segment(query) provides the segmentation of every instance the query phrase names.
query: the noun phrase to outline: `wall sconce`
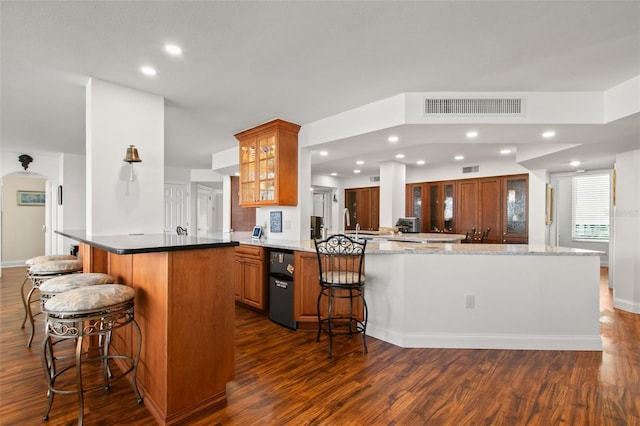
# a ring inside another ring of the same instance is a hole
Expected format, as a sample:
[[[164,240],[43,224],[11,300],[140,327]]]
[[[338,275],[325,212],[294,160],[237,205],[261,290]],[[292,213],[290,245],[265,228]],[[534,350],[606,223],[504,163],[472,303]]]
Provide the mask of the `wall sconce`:
[[[130,176],[129,181],[132,182],[136,179],[134,179],[133,168],[133,163],[141,162],[142,161],[140,157],[139,156],[137,148],[133,145],[131,145],[127,148],[126,155],[123,161],[129,163],[130,167]]]

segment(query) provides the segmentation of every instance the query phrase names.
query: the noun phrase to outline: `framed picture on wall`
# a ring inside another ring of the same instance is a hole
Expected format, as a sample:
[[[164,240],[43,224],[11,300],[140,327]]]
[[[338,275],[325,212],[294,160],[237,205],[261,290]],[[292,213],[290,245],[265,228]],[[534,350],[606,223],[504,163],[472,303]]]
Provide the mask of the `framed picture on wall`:
[[[275,212],[270,212],[270,232],[275,233],[281,233],[282,231],[282,211],[273,211]]]
[[[41,191],[35,191],[17,190],[17,204],[20,206],[44,206],[46,201],[45,192]]]

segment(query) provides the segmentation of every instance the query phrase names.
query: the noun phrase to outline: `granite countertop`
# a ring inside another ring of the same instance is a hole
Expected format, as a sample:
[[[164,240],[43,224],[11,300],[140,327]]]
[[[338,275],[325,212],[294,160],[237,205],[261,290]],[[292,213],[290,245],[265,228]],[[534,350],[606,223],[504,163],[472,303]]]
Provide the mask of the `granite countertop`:
[[[434,243],[457,243],[465,239],[467,235],[461,234],[439,233],[396,233],[392,234],[373,231],[366,231],[358,234],[358,237],[370,241],[390,241],[411,242]],[[355,237],[355,233],[350,231],[346,235],[353,237]]]
[[[128,254],[171,251],[227,247],[239,245],[237,241],[233,241],[230,237],[213,238],[192,236],[180,236],[173,234],[141,234],[119,235],[97,236],[88,236],[84,230],[73,230],[69,231],[54,231],[57,233],[66,237],[112,253],[121,255]]]
[[[509,244],[470,244],[448,243],[426,243],[395,241],[367,241],[366,254],[430,254],[463,255],[542,255],[593,256],[600,256],[605,252],[573,248],[543,245]],[[240,239],[239,244],[259,246],[270,248],[300,251],[315,252],[315,246],[313,240],[302,240],[298,241],[290,240],[264,239],[262,240]]]

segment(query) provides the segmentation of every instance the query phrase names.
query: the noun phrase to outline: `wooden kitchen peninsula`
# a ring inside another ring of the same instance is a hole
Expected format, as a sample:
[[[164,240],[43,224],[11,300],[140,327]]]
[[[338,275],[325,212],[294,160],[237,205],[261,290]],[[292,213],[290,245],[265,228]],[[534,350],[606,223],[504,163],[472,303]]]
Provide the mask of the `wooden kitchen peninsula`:
[[[239,244],[230,240],[161,234],[151,235],[87,236],[84,231],[58,231],[59,234],[80,242],[80,254],[85,272],[102,272],[111,274],[117,282],[131,286],[135,289],[135,317],[142,331],[142,349],[137,379],[147,408],[161,425],[171,425],[203,412],[213,410],[226,403],[226,384],[234,378],[234,267],[234,246]],[[128,353],[132,347],[132,337],[129,329],[123,331],[113,337],[112,348],[118,353]]]

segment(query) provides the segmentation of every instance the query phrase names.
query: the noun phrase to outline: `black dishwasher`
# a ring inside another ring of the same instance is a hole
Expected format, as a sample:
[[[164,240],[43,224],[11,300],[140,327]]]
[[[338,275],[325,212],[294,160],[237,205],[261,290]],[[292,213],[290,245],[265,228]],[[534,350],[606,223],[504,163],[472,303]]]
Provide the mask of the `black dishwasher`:
[[[292,329],[297,329],[297,323],[294,319],[294,288],[293,284],[294,264],[294,256],[292,251],[286,250],[270,250],[270,257],[269,282],[269,319],[279,324]]]

